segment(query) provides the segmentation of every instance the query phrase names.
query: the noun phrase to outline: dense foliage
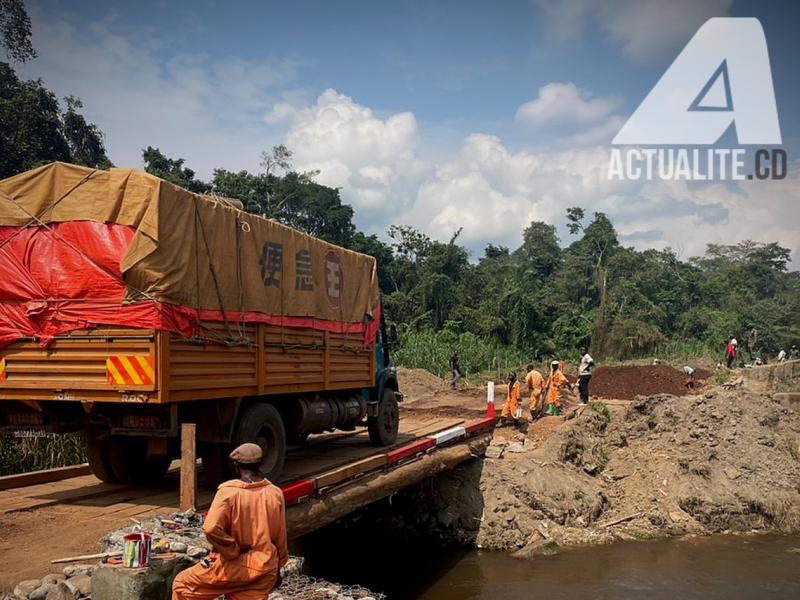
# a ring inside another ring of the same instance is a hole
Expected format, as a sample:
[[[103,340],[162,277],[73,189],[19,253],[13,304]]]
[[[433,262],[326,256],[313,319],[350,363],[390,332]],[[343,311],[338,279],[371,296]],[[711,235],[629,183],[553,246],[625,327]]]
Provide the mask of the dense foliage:
[[[41,80],[29,81],[20,80],[10,64],[0,62],[0,179],[55,161],[70,162],[92,167],[106,168],[111,165],[106,154],[102,134],[96,126],[86,121],[79,111],[82,105],[75,97],[65,97],[63,109],[54,93],[45,88]]]

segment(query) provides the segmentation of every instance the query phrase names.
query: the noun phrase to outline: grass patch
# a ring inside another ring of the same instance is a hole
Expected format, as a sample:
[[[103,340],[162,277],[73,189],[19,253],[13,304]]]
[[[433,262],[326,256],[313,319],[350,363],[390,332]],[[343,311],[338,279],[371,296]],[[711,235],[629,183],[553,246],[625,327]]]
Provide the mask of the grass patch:
[[[577,501],[581,501],[585,499],[586,497],[585,493],[581,490],[579,489],[574,492],[574,499]]]
[[[611,422],[611,415],[608,407],[605,403],[598,401],[593,401],[588,404],[589,408],[601,416],[607,424]]]
[[[37,436],[23,437],[12,435],[0,435],[0,475],[7,475],[85,463],[88,460],[84,438],[79,434],[42,434]]]
[[[606,466],[610,459],[610,453],[608,449],[605,445],[599,444],[592,448],[592,453],[597,463],[598,471],[602,471]]]
[[[516,371],[520,379],[525,377],[524,367],[529,362],[524,353],[510,347],[502,346],[490,340],[468,332],[462,334],[446,328],[436,332],[430,329],[415,330],[408,328],[403,331],[396,346],[392,348],[392,357],[395,364],[402,367],[425,369],[442,378],[450,379],[450,359],[454,351],[459,351],[462,376],[471,383],[475,383],[496,378],[506,380],[509,371]]]
[[[730,373],[724,369],[719,369],[721,370],[716,370],[711,378],[714,384],[718,386],[724,384],[729,378]]]

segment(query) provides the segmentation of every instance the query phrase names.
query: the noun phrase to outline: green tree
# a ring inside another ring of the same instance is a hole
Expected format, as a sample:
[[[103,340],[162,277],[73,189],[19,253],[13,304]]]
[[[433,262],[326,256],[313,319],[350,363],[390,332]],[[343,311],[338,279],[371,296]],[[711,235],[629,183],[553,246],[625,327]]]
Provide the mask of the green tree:
[[[102,133],[96,125],[89,122],[77,111],[84,106],[80,100],[72,96],[67,96],[65,100],[67,108],[62,117],[63,133],[69,148],[70,161],[77,164],[105,169],[110,168],[112,165],[106,153]]]
[[[181,158],[177,159],[172,159],[163,154],[160,149],[149,146],[143,150],[143,158],[145,169],[147,172],[188,190],[197,193],[205,193],[209,191],[211,186],[196,178],[194,170],[184,167],[185,160]]]
[[[80,101],[72,97],[66,98],[67,109],[63,113],[55,95],[44,87],[40,80],[28,81],[20,80],[12,68],[6,63],[0,63],[0,178],[7,177],[53,161],[71,162],[93,167],[105,168],[111,165],[105,151],[102,134],[96,125],[87,122],[78,111],[81,107]]]
[[[54,94],[45,88],[41,81],[22,81],[8,64],[0,62],[0,178],[7,177],[52,161],[70,161],[70,150],[61,128],[61,116],[58,102]]]
[[[31,22],[22,0],[0,0],[0,45],[4,48],[9,59],[16,62],[24,62],[37,56],[31,40]]]

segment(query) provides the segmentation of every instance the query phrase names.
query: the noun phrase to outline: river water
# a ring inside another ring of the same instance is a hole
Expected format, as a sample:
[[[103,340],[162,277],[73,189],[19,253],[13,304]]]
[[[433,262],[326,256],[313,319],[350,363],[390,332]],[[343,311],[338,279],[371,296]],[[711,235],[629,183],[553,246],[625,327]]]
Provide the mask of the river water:
[[[646,599],[684,600],[694,598],[727,600],[750,599],[800,599],[800,536],[722,536],[649,542],[629,542],[565,551],[555,556],[519,561],[504,554],[475,551],[444,550],[430,546],[381,545],[379,532],[370,544],[365,539],[353,540],[316,539],[302,548],[310,574],[343,583],[357,583],[387,594],[390,600],[444,600],[615,599]]]

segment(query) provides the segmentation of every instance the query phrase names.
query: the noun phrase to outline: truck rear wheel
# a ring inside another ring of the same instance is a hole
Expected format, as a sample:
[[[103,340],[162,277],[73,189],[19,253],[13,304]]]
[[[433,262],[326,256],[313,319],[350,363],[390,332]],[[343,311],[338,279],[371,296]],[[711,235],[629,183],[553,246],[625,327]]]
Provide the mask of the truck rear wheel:
[[[118,481],[128,484],[143,484],[156,483],[162,479],[169,468],[171,461],[169,456],[150,458],[147,453],[147,438],[142,436],[110,436],[109,441],[109,452],[111,468]]]
[[[234,446],[249,442],[256,443],[262,448],[263,454],[260,471],[263,476],[272,482],[277,482],[284,465],[286,446],[286,436],[284,424],[278,411],[273,405],[266,403],[255,403],[243,410],[239,417],[234,438]]]
[[[95,476],[102,481],[108,483],[116,483],[119,481],[112,469],[111,465],[109,447],[109,436],[100,434],[93,431],[87,431],[85,435],[87,446],[88,461],[90,469]]]
[[[396,441],[399,429],[399,408],[396,396],[393,390],[387,387],[383,391],[381,399],[379,403],[376,417],[368,417],[368,430],[371,443],[375,446],[387,446],[392,444]]]

